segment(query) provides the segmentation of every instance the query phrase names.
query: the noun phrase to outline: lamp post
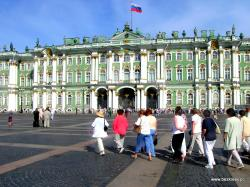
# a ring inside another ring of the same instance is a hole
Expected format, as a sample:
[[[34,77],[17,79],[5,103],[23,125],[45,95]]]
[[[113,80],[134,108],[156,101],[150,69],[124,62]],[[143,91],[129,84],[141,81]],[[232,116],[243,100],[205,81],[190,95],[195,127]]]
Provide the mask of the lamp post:
[[[20,113],[23,113],[23,99],[22,95],[23,89],[18,90],[20,91],[21,101],[21,107],[20,105],[21,109],[20,107]]]

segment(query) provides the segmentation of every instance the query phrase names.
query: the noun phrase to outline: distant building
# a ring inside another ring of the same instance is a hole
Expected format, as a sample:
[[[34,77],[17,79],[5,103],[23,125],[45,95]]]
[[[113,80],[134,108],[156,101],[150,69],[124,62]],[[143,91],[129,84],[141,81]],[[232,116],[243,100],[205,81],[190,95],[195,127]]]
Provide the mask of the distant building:
[[[91,40],[85,36],[81,42],[79,38],[65,38],[63,45],[41,47],[38,40],[34,49],[26,49],[24,53],[17,52],[12,46],[9,52],[4,47],[4,51],[0,52],[0,111],[8,111],[33,110],[37,107],[50,107],[63,112],[77,111],[86,112],[100,108],[129,108],[137,109],[149,107],[154,108],[172,108],[179,105],[185,108],[195,107],[200,108],[225,108],[250,104],[250,38],[243,38],[243,34],[236,36],[234,27],[223,36],[214,36],[214,32],[202,30],[199,36],[195,28],[193,37],[186,37],[185,30],[180,37],[177,31],[173,32],[171,37],[167,37],[164,32],[159,32],[155,39],[147,35],[143,35],[137,29],[134,33],[126,23],[122,32],[117,31],[110,39],[103,37],[95,37]]]

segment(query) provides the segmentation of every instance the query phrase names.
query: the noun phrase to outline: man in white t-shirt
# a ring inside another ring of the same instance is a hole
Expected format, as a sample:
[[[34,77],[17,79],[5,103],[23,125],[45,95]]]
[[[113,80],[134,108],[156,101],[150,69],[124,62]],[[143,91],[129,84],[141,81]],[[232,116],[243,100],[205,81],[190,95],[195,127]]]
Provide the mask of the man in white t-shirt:
[[[199,152],[201,156],[204,156],[204,151],[203,144],[201,136],[202,124],[202,117],[198,114],[200,113],[199,110],[194,108],[191,112],[193,114],[192,119],[192,120],[191,138],[192,138],[191,144],[188,150],[188,154],[191,155],[192,153],[193,147],[196,140],[197,143],[199,148]]]

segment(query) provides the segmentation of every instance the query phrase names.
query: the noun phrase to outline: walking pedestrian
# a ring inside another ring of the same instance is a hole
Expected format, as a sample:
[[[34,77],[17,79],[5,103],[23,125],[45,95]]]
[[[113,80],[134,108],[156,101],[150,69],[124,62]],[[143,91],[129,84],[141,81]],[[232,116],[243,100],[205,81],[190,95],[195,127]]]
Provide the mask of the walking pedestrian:
[[[187,127],[186,124],[185,120],[182,116],[183,112],[180,106],[177,106],[175,109],[175,115],[173,119],[173,124],[172,131],[173,135],[172,142],[172,146],[174,150],[174,152],[173,156],[174,162],[182,162],[182,155],[181,148],[184,136],[184,133]]]
[[[10,111],[8,117],[8,126],[9,128],[13,126],[13,115],[12,111]]]
[[[39,121],[40,121],[42,125],[40,126],[44,127],[44,109],[42,108],[40,108],[38,109],[39,113]]]
[[[103,156],[105,155],[104,144],[103,146],[103,141],[102,139],[108,136],[107,132],[105,131],[104,130],[105,125],[107,128],[109,125],[105,118],[104,117],[104,113],[103,111],[99,111],[95,113],[97,116],[92,124],[93,129],[93,133],[92,137],[97,139],[97,143],[98,149],[100,155]]]
[[[147,119],[150,125],[150,133],[151,137],[150,144],[150,149],[153,157],[155,157],[156,156],[155,151],[155,147],[153,141],[155,138],[156,135],[157,137],[157,122],[156,118],[152,115],[152,110],[148,108],[146,111],[146,113]]]
[[[33,123],[33,127],[39,127],[39,112],[37,107],[36,109],[33,113],[34,119]]]
[[[205,152],[208,160],[208,164],[205,167],[209,169],[213,169],[213,165],[214,167],[216,164],[214,158],[213,152],[213,148],[216,142],[216,128],[217,126],[214,120],[210,117],[211,113],[209,110],[205,110],[204,109],[203,114],[205,118],[204,120],[203,118],[202,125],[202,133],[204,137]]]
[[[226,119],[226,123],[224,133],[224,150],[226,150],[229,152],[229,156],[227,161],[227,165],[232,166],[231,160],[232,162],[232,156],[234,156],[238,162],[238,169],[243,168],[244,166],[240,157],[237,150],[238,149],[241,147],[242,129],[241,121],[236,117],[236,113],[234,109],[232,108],[230,108],[226,110],[226,111],[228,118]]]
[[[146,147],[146,151],[148,154],[148,160],[151,161],[152,159],[152,150],[150,149],[150,145],[152,138],[151,140],[150,129],[150,125],[148,120],[146,116],[145,117],[145,112],[144,110],[140,110],[138,113],[139,117],[135,123],[135,125],[139,126],[141,129],[140,133],[138,133],[137,138],[136,146],[135,149],[135,153],[131,157],[136,159],[138,154],[145,145]]]
[[[49,109],[49,108],[48,106],[43,114],[44,120],[44,126],[45,128],[49,128],[50,126],[51,113]]]
[[[51,120],[53,120],[55,115],[56,111],[53,107],[51,110]]]
[[[202,117],[198,114],[200,113],[198,109],[194,108],[191,112],[193,114],[192,117],[192,122],[191,137],[192,139],[191,144],[188,150],[188,154],[191,155],[192,153],[193,148],[195,141],[198,145],[199,149],[199,153],[203,158],[204,156],[204,151],[203,144],[201,136],[202,124]]]
[[[113,131],[115,135],[115,140],[117,148],[120,154],[121,153],[124,151],[124,143],[125,137],[128,127],[128,122],[125,116],[124,115],[124,111],[123,109],[119,109],[118,111],[117,109],[117,115],[114,120],[113,123]]]
[[[246,142],[245,143],[245,146],[243,146],[244,150],[248,152],[250,152],[250,118],[246,117],[246,112],[244,110],[240,110],[239,113],[241,117],[240,118],[242,125],[242,141]]]

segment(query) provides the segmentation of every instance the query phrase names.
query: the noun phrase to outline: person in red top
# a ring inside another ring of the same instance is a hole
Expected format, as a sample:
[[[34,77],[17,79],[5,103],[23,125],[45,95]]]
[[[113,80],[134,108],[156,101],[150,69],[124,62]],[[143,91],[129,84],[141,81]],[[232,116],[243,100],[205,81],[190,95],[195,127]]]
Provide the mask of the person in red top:
[[[117,147],[117,148],[119,151],[119,153],[122,153],[124,150],[124,141],[125,137],[128,127],[128,122],[124,115],[123,116],[124,112],[122,109],[118,109],[117,111],[117,115],[114,120],[113,123],[113,131],[115,135],[115,140]]]

